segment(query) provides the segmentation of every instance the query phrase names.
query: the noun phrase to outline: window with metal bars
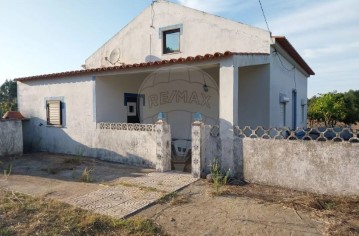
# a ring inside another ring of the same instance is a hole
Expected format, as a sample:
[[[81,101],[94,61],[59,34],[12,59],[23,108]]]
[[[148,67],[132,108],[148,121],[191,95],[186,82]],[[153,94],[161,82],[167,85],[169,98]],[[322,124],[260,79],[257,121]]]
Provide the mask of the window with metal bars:
[[[62,102],[59,100],[49,100],[47,101],[46,101],[47,119],[47,125],[52,126],[61,126],[62,124]]]

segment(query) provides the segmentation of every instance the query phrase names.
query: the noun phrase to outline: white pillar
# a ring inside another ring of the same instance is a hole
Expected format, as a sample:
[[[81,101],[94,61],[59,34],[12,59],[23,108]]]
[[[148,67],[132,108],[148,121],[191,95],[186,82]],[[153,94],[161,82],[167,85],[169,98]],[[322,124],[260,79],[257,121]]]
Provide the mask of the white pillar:
[[[161,172],[171,171],[171,136],[170,127],[167,123],[162,121],[158,121],[155,126],[156,132],[156,144],[157,142],[156,151],[157,158],[156,163],[156,171]]]
[[[204,124],[200,121],[195,121],[192,125],[192,174],[194,178],[200,178],[204,165],[204,155],[203,148],[202,143],[203,145],[203,140]]]
[[[220,132],[221,144],[221,160],[223,169],[227,171],[230,167],[231,171],[231,175],[235,175],[239,172],[238,167],[238,161],[234,155],[234,139],[233,126],[238,124],[238,65],[234,64],[232,58],[228,58],[220,63],[220,75],[219,82],[220,86],[219,103]]]

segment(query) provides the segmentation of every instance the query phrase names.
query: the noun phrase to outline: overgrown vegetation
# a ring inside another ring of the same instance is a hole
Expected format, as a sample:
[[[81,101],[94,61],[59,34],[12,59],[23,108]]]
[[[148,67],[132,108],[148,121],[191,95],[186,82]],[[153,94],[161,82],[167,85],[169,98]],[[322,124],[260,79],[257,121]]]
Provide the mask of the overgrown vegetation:
[[[180,194],[177,192],[173,192],[169,194],[167,194],[161,197],[158,201],[158,203],[163,204],[168,203],[171,205],[180,205],[185,204],[190,202],[190,195],[188,194]]]
[[[3,174],[5,178],[9,177],[11,175],[12,169],[12,163],[11,161],[6,163],[0,161],[0,166],[4,167],[3,168]]]
[[[79,209],[73,207],[56,201],[39,198],[34,198],[26,195],[0,190],[0,235],[4,236],[13,235],[163,235],[162,229],[150,220],[138,219],[130,219],[122,220],[96,214]]]
[[[0,119],[4,114],[4,113],[8,111],[12,111],[17,110],[17,85],[15,81],[11,80],[6,80],[0,87]]]
[[[82,157],[78,155],[79,156],[75,156],[71,158],[66,158],[64,161],[65,164],[80,165],[82,164]]]
[[[280,204],[293,209],[301,219],[301,212],[311,213],[318,220],[324,223],[325,235],[359,235],[359,197],[357,196],[348,197],[340,196],[330,196],[296,191],[283,188],[251,184],[239,187],[237,186],[228,186],[224,195],[241,197],[246,197],[258,200],[261,202]]]
[[[313,126],[314,122],[320,123],[324,123],[325,127],[333,127],[340,123],[348,125],[356,124],[359,120],[359,90],[351,90],[344,93],[333,92],[312,97],[308,102],[308,118],[310,122],[310,126]]]
[[[221,194],[221,188],[225,185],[227,184],[229,175],[230,174],[230,170],[229,170],[224,173],[222,170],[219,160],[216,158],[211,166],[210,173],[211,171],[211,177],[213,181],[214,193],[217,195]]]
[[[83,182],[89,183],[92,182],[91,173],[95,170],[87,167],[86,166],[81,175],[80,181],[81,180]]]

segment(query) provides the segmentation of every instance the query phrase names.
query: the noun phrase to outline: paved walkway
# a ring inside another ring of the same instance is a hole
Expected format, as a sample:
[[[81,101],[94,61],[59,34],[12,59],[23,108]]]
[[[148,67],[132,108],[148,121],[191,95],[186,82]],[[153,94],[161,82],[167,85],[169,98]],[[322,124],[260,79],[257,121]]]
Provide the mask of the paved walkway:
[[[104,214],[119,218],[123,218],[136,212],[155,202],[164,196],[170,193],[178,190],[196,181],[190,174],[174,172],[159,173],[153,172],[137,178],[129,177],[125,177],[118,180],[118,186],[114,187],[109,187],[102,189],[81,196],[71,197],[62,200],[65,202],[83,209],[94,211],[101,214]]]
[[[152,169],[129,166],[105,162],[88,158],[82,158],[78,161],[72,156],[59,155],[42,153],[26,154],[25,156],[12,160],[12,172],[10,176],[6,178],[0,174],[0,189],[18,192],[38,197],[45,197],[62,201],[83,209],[89,210],[119,218],[125,217],[134,213],[172,192],[180,189],[196,181],[190,174],[179,172],[172,172],[160,173],[156,172]],[[82,172],[86,169],[91,170],[91,183],[86,183],[81,181]],[[0,172],[4,171],[0,165]]]

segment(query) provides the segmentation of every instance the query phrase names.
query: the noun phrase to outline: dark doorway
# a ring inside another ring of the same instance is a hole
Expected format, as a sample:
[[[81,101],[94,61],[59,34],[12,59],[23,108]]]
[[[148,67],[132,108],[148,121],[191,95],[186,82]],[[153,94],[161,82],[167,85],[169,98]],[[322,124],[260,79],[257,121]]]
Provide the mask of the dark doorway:
[[[140,123],[141,100],[142,102],[142,99],[144,104],[144,98],[143,94],[142,96],[137,94],[125,93],[124,96],[125,106],[127,106],[127,123]]]

